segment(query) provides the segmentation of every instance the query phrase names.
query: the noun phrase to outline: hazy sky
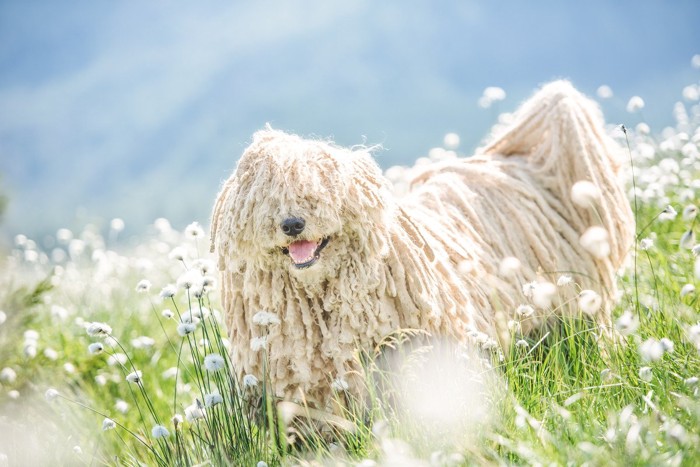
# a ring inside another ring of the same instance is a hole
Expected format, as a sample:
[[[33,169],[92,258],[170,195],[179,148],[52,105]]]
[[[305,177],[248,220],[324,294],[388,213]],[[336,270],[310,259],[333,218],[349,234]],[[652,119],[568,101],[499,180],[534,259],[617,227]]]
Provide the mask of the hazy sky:
[[[541,83],[556,78],[565,77],[591,96],[601,84],[609,84],[616,96],[602,105],[609,121],[634,126],[642,117],[657,131],[673,122],[671,111],[685,85],[699,82],[700,71],[689,66],[692,55],[700,53],[700,2],[693,0],[668,2],[652,1],[361,1],[107,2],[0,1],[0,190],[10,197],[10,205],[0,228],[5,239],[20,232],[38,236],[95,219],[124,218],[129,232],[136,233],[157,217],[166,216],[180,227],[195,219],[206,225],[215,194],[255,130],[270,122],[274,127],[303,134],[334,138],[339,144],[380,143],[386,148],[377,157],[382,166],[410,162],[441,142],[444,133],[455,131],[462,137],[462,152],[470,153],[493,124],[498,111],[512,110]],[[504,87],[508,97],[495,109],[482,109],[476,104],[485,86]],[[632,95],[641,95],[647,103],[642,115],[625,113],[624,106]]]

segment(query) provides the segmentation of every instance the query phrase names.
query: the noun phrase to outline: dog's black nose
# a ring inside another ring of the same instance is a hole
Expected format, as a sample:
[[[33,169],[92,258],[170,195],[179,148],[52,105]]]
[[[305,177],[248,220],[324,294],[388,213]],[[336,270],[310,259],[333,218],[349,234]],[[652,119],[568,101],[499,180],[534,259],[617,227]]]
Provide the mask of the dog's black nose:
[[[294,236],[299,235],[303,231],[305,227],[305,223],[304,219],[300,218],[293,217],[285,220],[281,223],[281,228],[284,234],[290,236]]]

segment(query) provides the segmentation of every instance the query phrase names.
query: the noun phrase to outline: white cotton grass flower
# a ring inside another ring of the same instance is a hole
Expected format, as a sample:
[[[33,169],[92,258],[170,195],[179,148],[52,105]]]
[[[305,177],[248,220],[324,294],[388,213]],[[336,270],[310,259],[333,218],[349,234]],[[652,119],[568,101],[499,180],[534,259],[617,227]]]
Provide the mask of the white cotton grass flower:
[[[667,338],[664,337],[659,340],[659,342],[663,349],[665,353],[673,353],[675,347],[674,343],[671,339]]]
[[[522,304],[524,305],[519,305],[516,309],[516,315],[522,318],[526,318],[529,317],[533,315],[535,310],[532,306]]]
[[[178,288],[193,291],[203,289],[203,280],[204,278],[200,271],[196,269],[189,269],[179,276],[176,282]]]
[[[596,258],[601,259],[605,258],[610,255],[611,249],[609,242],[609,235],[607,230],[599,226],[594,226],[589,228],[588,228],[580,238],[580,243],[583,248],[593,256]]]
[[[50,402],[56,399],[61,394],[54,388],[51,388],[47,389],[44,395],[45,399]]]
[[[521,263],[519,259],[511,256],[512,257],[506,257],[502,259],[499,265],[499,275],[506,279],[512,279],[516,277],[521,268]]]
[[[125,223],[123,219],[119,218],[113,218],[110,222],[110,229],[115,232],[119,232],[123,231],[125,227]]]
[[[169,431],[164,426],[160,425],[155,425],[152,429],[151,434],[154,439],[165,438],[169,437],[170,435]]]
[[[645,107],[645,103],[643,99],[639,96],[632,96],[634,97],[630,98],[627,104],[626,109],[629,113],[633,113],[637,112]]]
[[[581,311],[586,315],[591,316],[595,316],[601,308],[603,300],[601,296],[595,291],[586,289],[581,291],[578,298],[578,306]]]
[[[116,422],[110,418],[105,418],[103,421],[102,425],[102,429],[103,431],[107,431],[115,428],[116,426]]]
[[[205,356],[204,361],[204,366],[207,371],[212,372],[217,371],[226,367],[226,363],[224,357],[217,353],[213,353]]]
[[[178,426],[183,423],[184,420],[182,415],[176,413],[171,419],[171,423],[172,422],[175,429],[177,429]]]
[[[691,248],[691,251],[693,255],[697,257],[700,256],[700,244],[697,244]]]
[[[93,337],[106,337],[111,335],[112,331],[111,327],[105,323],[96,322],[92,322],[87,324],[86,329],[87,334]]]
[[[654,246],[654,240],[651,238],[647,237],[640,240],[639,245],[640,249],[644,251],[648,251],[650,249]]]
[[[610,86],[604,84],[598,87],[596,92],[597,96],[601,99],[609,99],[613,97],[613,92]]]
[[[276,314],[266,311],[260,311],[255,313],[252,319],[253,323],[260,326],[266,327],[272,325],[280,324],[281,322],[279,318]]]
[[[683,98],[689,101],[696,101],[700,99],[700,86],[696,85],[688,85],[683,88],[682,92]]]
[[[121,399],[117,399],[115,403],[115,410],[123,414],[127,413],[129,408],[129,404],[125,401]]]
[[[520,339],[515,342],[515,347],[518,348],[527,349],[531,346],[530,345],[527,341],[523,339]]]
[[[169,309],[163,309],[161,313],[162,316],[167,319],[171,319],[174,317],[174,313]]]
[[[160,297],[164,299],[171,298],[177,293],[177,288],[176,286],[172,284],[168,284],[162,288],[160,293]]]
[[[7,367],[6,367],[1,370],[0,371],[0,382],[11,384],[15,382],[17,377],[17,375],[14,369]]]
[[[656,339],[650,338],[641,343],[639,350],[641,356],[644,361],[649,362],[654,362],[660,360],[663,356],[664,352],[664,348],[662,344],[658,341]]]
[[[646,135],[650,134],[651,130],[650,126],[647,123],[641,122],[636,125],[635,130],[638,134],[642,135]]]
[[[250,342],[250,347],[253,352],[258,352],[262,350],[266,349],[267,343],[267,336],[263,336],[259,337],[254,337]]]
[[[130,373],[126,376],[126,380],[133,383],[137,384],[141,383],[142,379],[142,371],[138,370],[137,370]]]
[[[557,286],[560,287],[564,287],[573,284],[573,280],[571,276],[572,275],[565,274],[561,274],[557,280]]]
[[[522,287],[522,291],[523,295],[527,298],[532,298],[534,292],[537,286],[537,282],[532,281],[532,282],[525,283]]]
[[[700,380],[700,378],[696,377],[691,377],[684,379],[684,384],[687,386],[692,387],[698,385],[698,383]]]
[[[259,382],[258,378],[251,374],[248,374],[244,375],[242,380],[242,384],[244,388],[254,388],[258,386]]]
[[[629,310],[627,310],[619,317],[615,324],[616,329],[621,335],[626,336],[631,334],[635,332],[639,325],[639,319],[634,313]]]
[[[221,403],[223,403],[223,397],[218,393],[210,393],[204,395],[205,406],[208,407],[212,407]]]
[[[107,360],[108,365],[113,366],[118,365],[122,366],[126,364],[128,360],[128,358],[126,354],[122,353],[115,353],[111,355],[110,355]]]
[[[687,222],[691,221],[696,218],[697,214],[698,214],[698,210],[697,206],[690,204],[692,205],[687,205],[683,210],[682,215],[682,219]]]
[[[168,255],[169,259],[179,261],[184,261],[187,257],[187,253],[184,247],[179,246],[174,248],[173,248]]]
[[[691,59],[691,66],[696,69],[700,69],[700,54],[695,54]]]
[[[601,193],[599,188],[591,182],[586,180],[582,180],[576,182],[571,189],[571,198],[575,205],[583,208],[587,208],[592,206],[599,201],[601,197]]]
[[[679,247],[682,249],[692,250],[696,243],[696,238],[694,230],[690,229],[683,233],[680,239],[679,243]]]
[[[680,293],[680,297],[682,298],[689,295],[694,294],[696,289],[694,285],[692,284],[685,284],[681,289]]]
[[[452,132],[446,134],[443,139],[443,144],[445,148],[451,150],[455,150],[459,147],[460,143],[460,138],[458,134]]]
[[[675,219],[678,213],[672,205],[667,205],[661,213],[659,214],[658,219],[661,220],[671,220]]]
[[[198,239],[204,237],[205,233],[204,231],[198,222],[193,222],[186,227],[184,232],[186,237],[192,239]]]
[[[197,398],[194,403],[184,409],[185,417],[188,422],[192,422],[200,419],[205,417],[204,407],[200,401]]]
[[[522,327],[521,329],[521,324],[519,321],[515,320],[509,320],[507,323],[507,327],[511,334],[517,334],[521,333]]]
[[[144,280],[139,281],[136,287],[136,291],[140,293],[148,292],[150,289],[152,285],[150,281],[146,279],[142,279]]]
[[[182,322],[184,323],[180,323],[177,327],[177,333],[181,336],[183,337],[192,333],[197,329],[197,325],[196,323],[188,322]]]
[[[639,369],[639,378],[643,381],[647,382],[651,382],[653,375],[652,370],[649,366],[644,366]]]
[[[104,348],[103,344],[99,342],[95,342],[90,344],[89,343],[88,349],[89,353],[94,355],[103,352]]]
[[[533,304],[537,307],[544,309],[551,307],[554,299],[557,295],[557,288],[553,283],[549,282],[540,282],[536,284],[536,285],[532,293],[531,299]]]
[[[341,377],[337,377],[339,378],[334,379],[332,383],[331,384],[331,389],[335,392],[344,392],[348,391],[349,387],[349,385],[345,379]]]

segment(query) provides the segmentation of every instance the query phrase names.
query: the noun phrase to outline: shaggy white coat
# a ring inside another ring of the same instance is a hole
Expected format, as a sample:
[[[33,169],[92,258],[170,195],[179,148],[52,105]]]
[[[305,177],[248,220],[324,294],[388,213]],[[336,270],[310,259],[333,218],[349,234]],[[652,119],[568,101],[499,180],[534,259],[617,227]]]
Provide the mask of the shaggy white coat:
[[[397,198],[367,148],[346,148],[269,129],[257,132],[218,196],[212,220],[212,242],[221,272],[223,305],[232,346],[232,360],[241,375],[268,372],[276,397],[308,401],[323,409],[329,401],[334,381],[348,382],[350,391],[360,391],[356,348],[375,346],[384,336],[399,329],[420,329],[439,336],[449,336],[467,344],[505,342],[509,334],[506,323],[526,334],[539,327],[549,316],[577,312],[575,304],[579,289],[591,289],[603,297],[603,305],[588,310],[602,327],[610,327],[610,306],[616,294],[615,275],[623,263],[634,238],[634,219],[619,176],[623,154],[606,133],[598,107],[563,80],[545,86],[520,108],[511,124],[495,133],[479,155],[421,166],[406,195]],[[300,239],[314,242],[329,241],[312,267],[297,269],[288,253],[290,243]],[[581,207],[571,200],[572,187],[578,181],[590,181],[600,193],[591,207]],[[304,218],[307,226],[298,238],[289,238],[279,226],[288,217]],[[274,313],[281,322],[264,326],[253,321],[259,311]],[[576,286],[553,288],[560,274],[570,274]],[[522,265],[498,273],[502,260],[517,257]],[[581,243],[581,236],[592,226],[599,226],[598,237]],[[515,309],[524,303],[536,309],[531,316],[519,316]]]

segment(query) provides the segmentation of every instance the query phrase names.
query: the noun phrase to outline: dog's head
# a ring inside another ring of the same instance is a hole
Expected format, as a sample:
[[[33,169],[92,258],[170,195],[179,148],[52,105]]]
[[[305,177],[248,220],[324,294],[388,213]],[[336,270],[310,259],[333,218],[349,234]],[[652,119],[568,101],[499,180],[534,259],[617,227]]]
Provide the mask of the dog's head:
[[[235,264],[239,267],[244,264],[269,271],[282,268],[302,280],[313,281],[334,276],[338,268],[371,255],[382,255],[386,249],[386,217],[392,213],[392,202],[385,179],[366,147],[355,150],[341,148],[327,142],[305,139],[268,128],[255,134],[252,143],[244,152],[235,171],[223,187],[216,202],[212,222],[212,247],[217,250],[222,268]]]

